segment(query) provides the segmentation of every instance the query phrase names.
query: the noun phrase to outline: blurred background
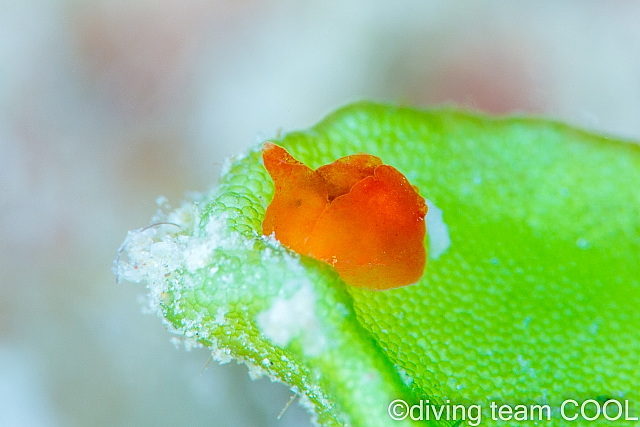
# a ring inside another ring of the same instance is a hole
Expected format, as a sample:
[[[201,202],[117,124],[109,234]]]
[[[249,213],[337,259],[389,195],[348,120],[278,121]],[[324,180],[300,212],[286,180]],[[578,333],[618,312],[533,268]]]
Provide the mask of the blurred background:
[[[206,191],[217,182],[222,160],[256,142],[257,137],[308,127],[334,109],[352,101],[366,99],[423,106],[451,103],[492,113],[532,113],[567,121],[587,129],[640,140],[640,2],[631,1],[408,1],[178,0],[128,1],[89,0],[0,1],[0,426],[310,426],[310,416],[295,403],[278,422],[276,418],[291,396],[286,386],[264,379],[251,382],[243,365],[207,363],[208,351],[176,349],[158,317],[142,313],[144,286],[117,282],[109,269],[127,230],[147,225],[157,209],[156,200],[161,194],[177,207],[187,191]]]

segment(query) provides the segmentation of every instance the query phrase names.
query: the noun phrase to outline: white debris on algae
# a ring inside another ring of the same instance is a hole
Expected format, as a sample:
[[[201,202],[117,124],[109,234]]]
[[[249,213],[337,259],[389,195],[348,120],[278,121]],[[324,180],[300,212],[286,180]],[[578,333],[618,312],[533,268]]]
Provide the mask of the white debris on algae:
[[[191,235],[199,219],[198,207],[193,204],[185,204],[165,217],[159,215],[156,219],[157,223],[144,228],[130,231],[119,250],[118,257],[115,262],[114,271],[119,281],[124,280],[135,283],[146,281],[150,291],[149,305],[152,310],[157,310],[163,294],[168,289],[171,275],[184,266],[190,274],[208,265],[211,261],[215,250],[219,248],[224,249],[237,246],[237,238],[223,233],[226,220],[225,216],[211,217],[206,227],[206,235],[201,237]]]
[[[428,212],[426,218],[426,227],[429,240],[429,258],[435,260],[445,253],[451,245],[451,239],[449,233],[448,227],[444,221],[443,216],[443,211],[436,206],[432,201],[425,199],[428,208]]]
[[[272,343],[282,348],[286,347],[294,338],[301,337],[303,349],[306,355],[313,356],[320,354],[325,347],[326,339],[320,329],[320,323],[317,317],[315,308],[317,297],[313,288],[309,283],[305,283],[289,298],[278,296],[269,309],[258,314],[257,321],[261,331]]]

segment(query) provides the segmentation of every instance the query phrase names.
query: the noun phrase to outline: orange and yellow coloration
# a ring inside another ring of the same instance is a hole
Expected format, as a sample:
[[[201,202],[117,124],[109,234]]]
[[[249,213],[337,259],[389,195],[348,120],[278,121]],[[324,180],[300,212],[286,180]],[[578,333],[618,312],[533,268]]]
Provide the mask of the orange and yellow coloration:
[[[426,229],[424,220],[427,210],[425,200],[398,170],[383,163],[378,157],[366,154],[351,155],[314,170],[295,159],[283,148],[267,141],[263,148],[263,161],[275,184],[275,193],[262,225],[264,235],[274,234],[281,243],[297,252],[331,264],[347,284],[372,290],[392,289],[417,282],[423,274],[426,263],[424,240]]]

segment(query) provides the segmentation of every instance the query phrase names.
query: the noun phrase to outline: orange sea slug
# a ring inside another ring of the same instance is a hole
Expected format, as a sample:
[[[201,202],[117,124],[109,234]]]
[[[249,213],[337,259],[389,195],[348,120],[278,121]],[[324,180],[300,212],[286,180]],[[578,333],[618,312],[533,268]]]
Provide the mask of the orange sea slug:
[[[274,197],[266,212],[262,226],[264,235],[273,234],[283,244],[295,251],[332,264],[346,284],[372,290],[390,289],[415,283],[422,276],[426,263],[424,240],[426,230],[424,218],[427,212],[425,201],[403,175],[392,166],[384,165],[378,157],[366,154],[351,155],[337,160],[314,171],[294,158],[283,148],[267,141],[263,148],[263,161],[275,184]]]

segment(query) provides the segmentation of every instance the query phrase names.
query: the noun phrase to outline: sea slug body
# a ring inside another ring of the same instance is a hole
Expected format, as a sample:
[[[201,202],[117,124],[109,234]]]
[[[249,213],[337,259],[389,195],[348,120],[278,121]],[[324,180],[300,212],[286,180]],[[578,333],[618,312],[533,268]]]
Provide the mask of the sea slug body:
[[[425,216],[428,209],[424,199],[400,172],[391,166],[383,164],[379,158],[368,154],[359,154],[348,156],[314,170],[295,159],[283,148],[267,141],[263,147],[263,162],[275,185],[275,192],[262,224],[263,234],[274,235],[282,244],[297,252],[331,264],[346,284],[371,290],[385,290],[413,284],[420,279],[426,266],[425,233]]]

